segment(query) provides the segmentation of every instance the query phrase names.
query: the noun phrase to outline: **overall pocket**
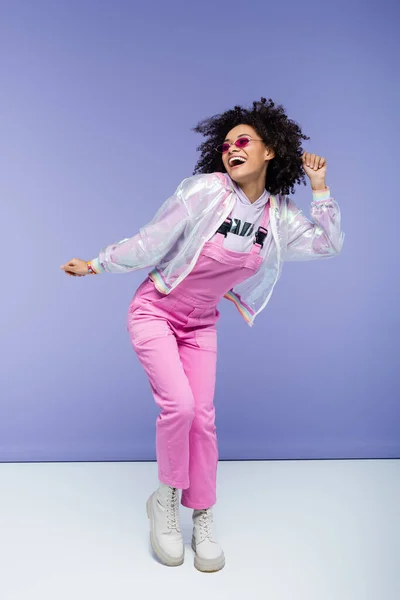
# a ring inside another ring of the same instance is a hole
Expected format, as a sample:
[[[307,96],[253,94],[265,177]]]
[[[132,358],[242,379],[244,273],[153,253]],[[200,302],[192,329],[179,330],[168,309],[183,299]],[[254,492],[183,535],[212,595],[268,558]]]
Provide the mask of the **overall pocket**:
[[[196,330],[195,335],[196,344],[200,348],[208,350],[217,351],[217,331],[215,327],[214,328],[210,328],[200,329]]]
[[[196,345],[200,348],[217,351],[217,334],[216,323],[221,315],[215,306],[214,307],[208,308],[201,307],[192,309],[186,317],[185,329],[193,329],[193,335]]]
[[[174,335],[174,334],[166,319],[157,316],[135,313],[137,314],[131,314],[128,318],[127,327],[130,337],[133,346],[141,346],[149,341]]]

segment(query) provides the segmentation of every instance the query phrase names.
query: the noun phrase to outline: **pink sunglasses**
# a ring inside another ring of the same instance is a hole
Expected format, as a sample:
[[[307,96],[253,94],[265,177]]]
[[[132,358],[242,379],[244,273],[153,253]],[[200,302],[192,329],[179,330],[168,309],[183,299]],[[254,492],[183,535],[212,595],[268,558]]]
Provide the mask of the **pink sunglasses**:
[[[245,137],[241,137],[234,142],[234,144],[230,144],[229,142],[225,142],[218,146],[217,149],[218,152],[224,154],[228,152],[231,146],[231,145],[235,145],[237,148],[242,149],[246,147],[251,141],[259,141],[263,142],[263,140],[259,139],[249,138]]]

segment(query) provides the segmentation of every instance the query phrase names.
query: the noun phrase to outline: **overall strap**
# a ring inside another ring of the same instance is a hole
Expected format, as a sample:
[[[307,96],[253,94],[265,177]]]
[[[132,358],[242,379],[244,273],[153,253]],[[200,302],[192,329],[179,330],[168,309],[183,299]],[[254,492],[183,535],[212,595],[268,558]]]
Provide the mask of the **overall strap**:
[[[223,223],[220,226],[216,233],[216,237],[215,242],[218,245],[223,246],[225,237],[226,237],[228,233],[231,229],[232,223],[232,219],[231,217],[227,217]]]

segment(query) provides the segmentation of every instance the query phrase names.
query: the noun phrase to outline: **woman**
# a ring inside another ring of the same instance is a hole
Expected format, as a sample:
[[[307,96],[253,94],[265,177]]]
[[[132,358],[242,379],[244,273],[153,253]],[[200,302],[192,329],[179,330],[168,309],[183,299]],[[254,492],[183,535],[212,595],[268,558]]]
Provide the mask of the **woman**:
[[[194,130],[206,138],[199,148],[201,154],[193,175],[181,183],[174,194],[166,200],[152,220],[133,237],[108,246],[91,262],[75,259],[60,267],[70,276],[81,276],[105,272],[122,273],[154,267],[136,292],[129,309],[127,324],[133,347],[148,377],[155,401],[161,410],[155,425],[159,486],[146,502],[153,551],[165,565],[183,564],[184,548],[179,519],[179,489],[182,505],[193,509],[193,526],[192,547],[195,553],[195,567],[202,571],[217,571],[225,565],[224,552],[214,536],[212,507],[216,502],[216,480],[218,456],[215,422],[214,393],[217,355],[216,324],[220,315],[216,305],[224,297],[234,302],[244,320],[251,326],[268,303],[285,261],[329,258],[339,254],[343,244],[340,209],[326,185],[326,162],[324,158],[302,151],[302,140],[308,140],[297,124],[287,117],[283,108],[263,98],[249,109],[237,107],[199,123]],[[296,183],[305,183],[305,173],[312,186],[311,221],[307,219],[288,196]]]

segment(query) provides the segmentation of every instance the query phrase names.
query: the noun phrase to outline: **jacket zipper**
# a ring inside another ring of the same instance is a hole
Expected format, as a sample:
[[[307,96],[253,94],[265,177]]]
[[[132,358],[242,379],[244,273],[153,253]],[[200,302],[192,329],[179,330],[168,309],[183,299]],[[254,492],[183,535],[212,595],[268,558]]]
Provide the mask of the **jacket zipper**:
[[[279,242],[276,229],[276,223],[275,219],[279,211],[278,207],[275,207],[274,210],[275,215],[271,221],[271,226],[272,232],[276,242],[277,251],[278,265],[278,275],[279,273],[281,261],[280,258],[280,251]],[[263,310],[268,303],[272,295],[275,286],[277,282],[278,276],[275,279],[274,283],[267,298],[263,304],[259,309],[254,315],[253,321],[257,315]]]

